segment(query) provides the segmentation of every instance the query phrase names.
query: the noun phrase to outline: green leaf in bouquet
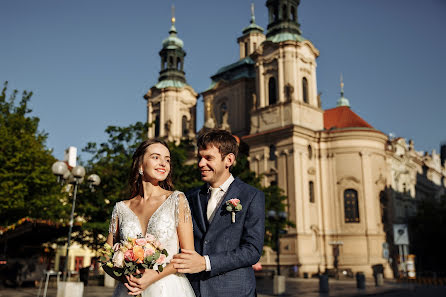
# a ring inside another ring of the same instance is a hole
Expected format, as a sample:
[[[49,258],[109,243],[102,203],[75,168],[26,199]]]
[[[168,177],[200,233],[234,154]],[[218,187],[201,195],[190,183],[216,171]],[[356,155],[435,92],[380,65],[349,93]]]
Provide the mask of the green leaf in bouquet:
[[[156,254],[153,255],[153,259],[156,260],[160,257],[160,252],[158,251],[154,253]]]
[[[161,264],[159,267],[158,265],[158,270],[159,272],[163,272],[163,267]]]
[[[104,256],[101,256],[100,259],[100,261],[105,263],[107,260],[108,259]]]
[[[129,275],[130,274],[130,270],[126,268],[124,271],[125,276],[126,275]]]
[[[141,264],[141,265],[144,269],[148,269],[149,265],[145,263]]]
[[[167,258],[168,254],[168,253],[166,249],[163,249],[162,251],[162,255],[163,253]]]
[[[117,271],[113,271],[113,273],[116,274],[114,275],[118,277],[122,276],[122,272]]]

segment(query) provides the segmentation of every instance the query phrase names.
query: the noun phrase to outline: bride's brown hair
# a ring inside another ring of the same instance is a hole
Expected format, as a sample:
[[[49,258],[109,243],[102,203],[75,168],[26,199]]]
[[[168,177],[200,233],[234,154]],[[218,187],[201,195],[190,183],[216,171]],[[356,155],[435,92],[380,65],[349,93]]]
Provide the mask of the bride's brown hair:
[[[166,147],[170,153],[167,143],[163,140],[159,139],[148,139],[141,143],[133,154],[132,159],[133,159],[129,179],[129,184],[130,188],[131,198],[139,195],[144,196],[142,185],[142,175],[138,172],[142,164],[144,156],[148,147],[153,144],[159,143]],[[170,170],[166,179],[160,182],[159,181],[159,186],[164,189],[169,190],[173,190],[172,173],[172,162],[170,165]]]

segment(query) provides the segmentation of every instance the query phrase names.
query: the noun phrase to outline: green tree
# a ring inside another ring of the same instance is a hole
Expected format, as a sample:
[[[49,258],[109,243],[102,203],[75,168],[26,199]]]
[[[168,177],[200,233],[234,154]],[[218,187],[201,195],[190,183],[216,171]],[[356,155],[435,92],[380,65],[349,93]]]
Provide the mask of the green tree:
[[[92,156],[85,165],[87,172],[98,174],[101,179],[101,183],[93,193],[85,184],[81,186],[79,191],[76,209],[76,216],[81,217],[84,221],[79,232],[75,236],[75,240],[96,250],[103,244],[108,233],[109,220],[115,203],[124,199],[128,199],[130,195],[128,180],[132,160],[132,156],[138,145],[147,138],[147,133],[148,125],[140,122],[125,127],[111,126],[107,127],[105,131],[108,136],[107,141],[100,144],[91,142],[82,150]]]
[[[4,226],[15,222],[22,217],[26,217],[55,220],[66,217],[67,207],[61,201],[63,197],[51,171],[52,164],[56,161],[52,154],[51,150],[47,149],[45,144],[48,134],[38,131],[39,117],[30,116],[31,110],[28,105],[33,92],[22,91],[20,102],[16,102],[19,91],[15,90],[8,96],[7,87],[7,82],[5,82],[0,97],[0,219],[0,225]]]

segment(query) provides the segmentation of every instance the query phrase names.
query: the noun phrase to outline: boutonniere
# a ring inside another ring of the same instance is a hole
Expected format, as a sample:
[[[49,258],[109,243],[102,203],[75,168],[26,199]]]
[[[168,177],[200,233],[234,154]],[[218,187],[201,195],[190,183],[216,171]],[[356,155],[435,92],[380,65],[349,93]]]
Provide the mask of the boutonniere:
[[[242,206],[239,199],[235,198],[234,198],[227,201],[226,202],[226,210],[232,214],[232,223],[235,223],[235,213],[242,210]]]

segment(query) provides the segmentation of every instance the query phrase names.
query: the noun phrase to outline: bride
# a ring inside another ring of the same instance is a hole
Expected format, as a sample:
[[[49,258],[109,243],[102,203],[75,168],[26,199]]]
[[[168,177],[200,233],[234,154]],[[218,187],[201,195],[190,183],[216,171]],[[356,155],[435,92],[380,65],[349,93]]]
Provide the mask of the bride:
[[[179,249],[194,250],[192,223],[189,205],[183,193],[179,191],[170,191],[173,187],[171,176],[170,151],[164,141],[151,139],[143,142],[134,153],[129,182],[131,189],[131,199],[117,203],[113,209],[107,241],[111,246],[123,239],[141,237],[150,234],[154,235],[168,252],[167,263],[172,259],[173,255],[178,253]],[[161,273],[148,269],[142,271],[142,277],[127,276],[121,279],[114,291],[113,297],[121,297],[140,294],[144,297],[171,297],[175,296],[194,297],[193,289],[184,274],[179,274],[172,264],[168,264]]]

